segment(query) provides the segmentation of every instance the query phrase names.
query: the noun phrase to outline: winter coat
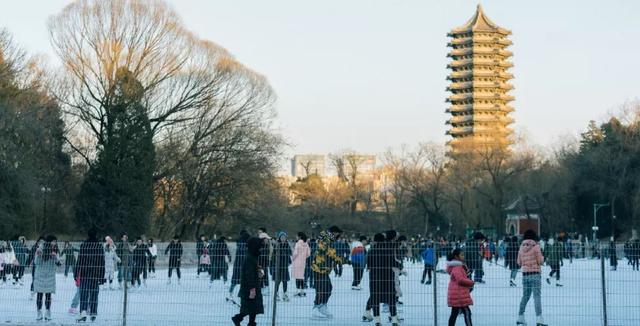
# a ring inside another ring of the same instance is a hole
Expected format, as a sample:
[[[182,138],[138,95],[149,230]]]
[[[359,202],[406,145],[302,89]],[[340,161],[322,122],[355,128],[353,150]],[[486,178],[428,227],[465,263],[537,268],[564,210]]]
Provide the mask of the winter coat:
[[[77,251],[73,246],[69,246],[69,247],[63,249],[61,258],[64,258],[64,261],[65,265],[73,266],[76,262],[75,252],[77,252]]]
[[[466,242],[464,249],[465,260],[469,269],[475,270],[476,269],[481,269],[483,258],[481,245],[475,240],[471,239]]]
[[[311,254],[309,245],[303,240],[298,240],[295,245],[292,257],[292,275],[294,279],[304,279],[305,270],[306,264],[306,260]]]
[[[167,247],[165,250],[165,255],[169,254],[169,268],[180,268],[181,264],[181,257],[183,253],[183,248],[181,242],[177,241],[178,242],[171,242]]]
[[[158,253],[158,250],[156,245],[155,243],[150,246],[148,246],[151,257],[157,257]]]
[[[333,246],[336,250],[337,255],[342,258],[343,258],[343,261],[348,259],[349,257],[350,251],[349,247],[347,243],[343,241],[336,241]]]
[[[422,253],[422,258],[425,265],[435,266],[436,257],[435,256],[434,249],[432,248],[426,248]]]
[[[240,284],[241,280],[242,269],[244,262],[246,256],[247,248],[246,238],[242,238],[237,240],[236,247],[235,257],[234,259],[232,276],[231,280],[231,284],[234,285]]]
[[[49,258],[45,260],[41,255],[36,255],[34,260],[34,264],[36,267],[33,283],[33,291],[37,293],[55,293],[56,289],[56,273],[57,267],[60,263],[58,257],[53,255]]]
[[[381,242],[373,245],[367,256],[367,264],[369,271],[369,284],[371,304],[389,303],[394,302],[391,300],[396,300],[394,268],[401,268],[400,264],[395,258],[395,249],[389,242]]]
[[[447,303],[449,307],[467,307],[474,304],[470,294],[470,288],[474,287],[474,283],[468,276],[468,270],[464,263],[458,260],[453,260],[447,263],[447,273],[450,274],[450,281],[448,286]]]
[[[0,264],[1,268],[6,266],[2,266],[4,265],[8,265],[9,266],[18,264],[18,261],[15,254],[13,250],[4,249],[4,252],[0,253]]]
[[[81,244],[74,272],[75,277],[80,277],[81,282],[91,284],[104,282],[105,272],[105,263],[104,248],[100,242],[95,238],[90,238]]]
[[[616,266],[618,265],[617,252],[616,247],[614,243],[611,243],[609,248],[610,266]]]
[[[546,261],[549,265],[559,265],[562,260],[562,255],[563,251],[562,244],[560,243],[555,243],[553,244],[548,244],[545,249],[544,252],[544,257]]]
[[[335,239],[333,235],[326,231],[322,231],[319,236],[317,242],[317,247],[314,259],[311,266],[312,270],[316,273],[323,274],[329,274],[333,269],[336,263],[342,263],[343,259],[342,257],[338,256],[336,250],[333,246]]]
[[[105,249],[104,255],[105,259],[105,275],[113,275],[115,272],[117,264],[121,261],[119,257],[118,257],[114,248],[107,246]]]
[[[118,266],[123,265],[127,267],[131,265],[131,259],[130,254],[131,256],[131,251],[129,243],[127,242],[120,241],[116,246],[116,254],[121,260]]]
[[[263,300],[261,290],[261,284],[260,275],[262,272],[258,264],[258,257],[248,254],[247,253],[242,268],[239,296],[241,299],[241,305],[240,314],[263,314],[264,312]],[[256,297],[254,299],[250,299],[250,293],[251,289],[255,289],[256,293]]]
[[[262,246],[260,250],[260,254],[258,258],[258,262],[259,264],[265,271],[265,273],[270,266],[271,245],[268,238],[262,238],[261,240],[263,241]]]
[[[28,249],[25,244],[24,244],[20,241],[11,241],[11,244],[16,257],[16,259],[21,266],[25,266],[27,265],[28,255]]]
[[[230,253],[227,245],[224,241],[220,241],[211,242],[208,249],[213,276],[212,275],[213,279],[218,279],[222,277],[227,273],[228,267],[226,257],[230,257]],[[205,251],[203,249],[203,254]]]
[[[505,263],[506,267],[512,270],[516,270],[519,269],[518,263],[517,262],[519,247],[517,243],[517,242],[510,241],[506,249],[505,258]]]
[[[139,271],[141,272],[145,267],[146,262],[148,255],[150,258],[151,254],[146,244],[141,244],[143,245],[136,246],[132,252],[131,257],[132,260],[131,263],[132,266],[135,271]]]
[[[366,264],[366,249],[363,244],[359,241],[352,242],[351,256],[350,258],[352,265],[361,267],[362,269]]]
[[[540,247],[534,240],[527,239],[523,241],[520,247],[518,255],[517,262],[522,268],[522,273],[533,273],[535,272],[540,273],[541,269],[540,267],[544,260]]]
[[[203,251],[205,247],[205,242],[201,240],[198,240],[196,246],[196,254],[198,257],[202,255],[203,255]]]
[[[288,281],[290,280],[289,269],[291,262],[292,251],[287,241],[283,242],[277,242],[274,248],[272,255],[271,261],[274,266],[272,271],[274,280]],[[278,266],[275,266],[277,262]],[[275,256],[278,255],[278,257]]]

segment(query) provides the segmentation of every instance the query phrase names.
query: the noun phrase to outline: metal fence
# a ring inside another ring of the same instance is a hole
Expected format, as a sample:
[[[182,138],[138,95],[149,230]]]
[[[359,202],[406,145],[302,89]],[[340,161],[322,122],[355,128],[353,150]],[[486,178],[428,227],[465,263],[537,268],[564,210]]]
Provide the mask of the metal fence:
[[[219,275],[211,268],[199,269],[195,243],[184,243],[179,280],[175,268],[169,280],[168,274],[170,261],[165,253],[166,243],[158,243],[158,258],[155,264],[155,272],[149,270],[149,261],[145,261],[145,273],[140,272],[140,287],[130,281],[137,278],[130,269],[120,269],[122,284],[118,283],[118,270],[114,275],[114,282],[100,285],[96,325],[231,325],[231,317],[239,311],[238,286],[230,293],[229,285],[233,270],[233,261],[225,261],[227,266],[222,266],[223,273]],[[542,312],[546,325],[640,325],[640,271],[634,270],[624,244],[617,244],[617,268],[613,270],[609,250],[601,248],[602,255],[586,252],[587,258],[563,259],[558,285],[555,276],[548,279],[550,266],[542,266]],[[264,314],[258,316],[257,325],[362,325],[369,296],[369,272],[365,271],[360,285],[353,284],[354,270],[350,264],[344,264],[329,275],[333,289],[327,306],[334,318],[326,320],[314,319],[312,314],[315,292],[310,278],[305,281],[304,297],[292,276],[287,283],[286,297],[281,286],[276,293],[274,282],[278,275],[269,273],[269,284],[264,294]],[[447,304],[447,294],[450,277],[446,272],[446,260],[441,256],[432,273],[430,282],[419,254],[406,257],[399,283],[398,315],[402,325],[447,325],[451,310]],[[515,325],[523,290],[521,272],[517,273],[514,287],[510,283],[510,270],[505,267],[503,259],[483,260],[483,283],[476,283],[471,293],[474,303],[471,307],[473,323],[477,325]],[[0,321],[8,325],[39,325],[36,300],[29,289],[32,282],[31,266],[27,266],[21,279],[20,268],[3,258],[4,269],[0,275],[7,280],[0,289]],[[77,315],[70,314],[69,310],[78,289],[71,270],[65,277],[64,255],[55,273],[55,293],[52,298],[50,323],[57,325],[76,324]],[[536,325],[533,297],[529,303],[524,316],[528,325]],[[390,326],[388,307],[382,306],[381,322]],[[235,257],[235,243],[228,243],[230,257]],[[465,325],[460,315],[456,325]],[[44,301],[42,311],[46,310]]]

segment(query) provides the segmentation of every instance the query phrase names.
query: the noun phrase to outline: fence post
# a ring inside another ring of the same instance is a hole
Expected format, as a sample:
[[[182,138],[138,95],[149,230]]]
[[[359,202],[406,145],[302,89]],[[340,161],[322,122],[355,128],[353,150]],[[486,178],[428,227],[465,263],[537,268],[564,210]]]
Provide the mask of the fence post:
[[[433,268],[433,300],[434,322],[434,326],[438,326],[438,319],[437,298],[437,269],[439,254],[439,250],[438,246],[434,242],[434,260],[435,260]]]
[[[279,258],[280,260],[279,253],[279,244],[276,240],[274,251],[275,258],[274,275],[274,289],[272,295],[272,326],[276,326],[277,301],[276,297],[279,284],[279,278],[280,280],[279,271]],[[265,277],[269,277],[266,274]]]
[[[122,271],[124,275],[122,277],[124,285],[123,296],[123,305],[122,326],[126,326],[127,322],[127,316],[128,294],[128,256],[129,250],[128,243],[123,243],[123,258],[121,262],[122,269],[118,272]]]
[[[600,258],[601,264],[601,282],[602,302],[603,320],[603,324],[604,326],[608,326],[607,310],[606,291],[605,267],[605,259],[604,254],[602,246],[599,251]]]

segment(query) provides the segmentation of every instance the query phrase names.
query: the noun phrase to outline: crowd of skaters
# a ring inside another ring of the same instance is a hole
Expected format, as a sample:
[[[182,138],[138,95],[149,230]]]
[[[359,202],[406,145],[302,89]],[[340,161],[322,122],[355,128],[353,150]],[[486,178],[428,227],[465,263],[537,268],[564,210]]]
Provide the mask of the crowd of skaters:
[[[400,276],[406,273],[404,266],[405,262],[424,263],[421,283],[430,285],[440,257],[447,257],[446,271],[451,277],[447,301],[452,308],[450,325],[454,325],[458,315],[463,316],[465,323],[471,326],[471,292],[476,284],[484,282],[483,263],[498,264],[503,261],[504,267],[511,270],[509,285],[516,286],[516,274],[522,273],[523,297],[518,310],[517,325],[526,325],[523,314],[529,299],[533,295],[538,325],[544,325],[541,309],[541,265],[546,263],[552,269],[545,282],[561,287],[560,270],[566,258],[570,262],[576,257],[586,257],[589,245],[567,236],[554,237],[538,241],[534,231],[527,231],[522,240],[517,237],[509,237],[496,242],[477,232],[465,241],[447,241],[442,238],[435,240],[418,237],[409,239],[393,230],[377,233],[372,238],[354,235],[349,241],[336,225],[309,238],[304,232],[297,232],[293,248],[285,231],[279,231],[271,238],[265,228],[259,228],[253,235],[243,229],[236,240],[236,250],[233,258],[224,237],[208,240],[202,235],[196,245],[197,265],[197,278],[204,273],[212,285],[215,280],[220,280],[226,284],[229,266],[233,265],[231,280],[225,299],[237,304],[235,298],[240,297],[241,313],[232,318],[237,326],[246,315],[250,318],[249,325],[255,325],[255,316],[263,312],[262,295],[271,295],[269,281],[273,282],[272,290],[276,300],[289,301],[288,282],[295,279],[295,297],[305,297],[309,288],[315,291],[314,305],[310,315],[313,320],[329,320],[333,317],[328,306],[333,289],[331,275],[335,278],[343,277],[343,264],[351,264],[353,272],[351,290],[361,291],[364,272],[369,271],[369,297],[364,306],[362,321],[381,324],[380,311],[388,312],[391,325],[398,325],[402,320],[397,309],[401,304]],[[115,242],[109,235],[99,239],[95,231],[90,231],[87,239],[78,249],[66,241],[60,250],[56,236],[42,236],[29,248],[25,237],[17,237],[13,240],[0,242],[0,287],[12,285],[21,289],[27,267],[31,267],[32,281],[30,285],[31,298],[36,300],[37,320],[51,320],[52,295],[56,289],[55,277],[58,267],[64,265],[64,276],[72,275],[78,289],[69,307],[69,314],[76,314],[79,322],[97,319],[99,288],[120,289],[129,284],[128,289],[135,291],[146,285],[147,278],[155,278],[158,249],[152,239],[138,238],[132,242],[125,233]],[[163,252],[168,258],[167,283],[171,284],[174,270],[180,284],[183,249],[180,239],[176,235]],[[608,247],[590,247],[592,258],[603,256],[610,260],[611,269],[616,271],[618,263],[618,249],[612,241]],[[633,240],[624,243],[623,252],[633,270],[637,270],[640,257],[640,241]]]

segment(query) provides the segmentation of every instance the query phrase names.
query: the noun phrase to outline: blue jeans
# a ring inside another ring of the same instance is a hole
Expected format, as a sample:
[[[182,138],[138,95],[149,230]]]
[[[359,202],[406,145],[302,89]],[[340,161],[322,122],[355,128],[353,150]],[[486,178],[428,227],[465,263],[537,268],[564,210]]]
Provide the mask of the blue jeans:
[[[78,308],[78,307],[80,303],[80,287],[77,287],[77,290],[72,300],[71,307],[72,308]]]
[[[523,295],[520,304],[519,311],[519,315],[524,315],[526,308],[526,306],[532,294],[534,298],[536,316],[542,316],[541,295],[541,276],[538,272],[537,274],[533,274],[523,275]]]

